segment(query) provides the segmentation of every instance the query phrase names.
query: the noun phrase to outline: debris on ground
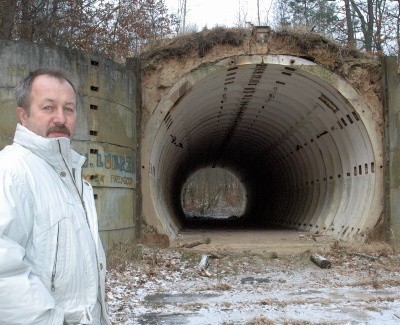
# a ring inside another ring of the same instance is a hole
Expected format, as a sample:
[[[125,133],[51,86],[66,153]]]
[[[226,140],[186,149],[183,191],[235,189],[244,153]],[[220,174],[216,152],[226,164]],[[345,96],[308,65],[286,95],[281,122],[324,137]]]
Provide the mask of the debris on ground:
[[[312,261],[321,268],[324,269],[332,268],[331,267],[331,262],[327,260],[324,256],[318,255],[320,254],[315,253],[310,256],[311,261]]]
[[[367,245],[356,247],[349,247],[337,241],[322,255],[334,265],[329,269],[321,269],[311,262],[309,251],[283,254],[280,250],[275,258],[271,258],[270,251],[254,251],[245,249],[241,252],[228,250],[207,252],[181,248],[162,249],[142,246],[140,260],[124,261],[122,266],[108,270],[107,278],[107,301],[111,318],[113,324],[217,324],[225,325],[232,324],[398,324],[400,313],[400,255],[383,244],[378,250],[368,250]],[[205,255],[210,256],[206,269],[199,270],[199,263]]]
[[[203,238],[193,240],[179,241],[178,241],[176,245],[177,248],[191,248],[204,244],[210,244],[211,241],[209,237],[205,237]]]
[[[209,257],[209,255],[207,255],[203,254],[200,261],[199,266],[200,269],[206,269],[208,265]]]

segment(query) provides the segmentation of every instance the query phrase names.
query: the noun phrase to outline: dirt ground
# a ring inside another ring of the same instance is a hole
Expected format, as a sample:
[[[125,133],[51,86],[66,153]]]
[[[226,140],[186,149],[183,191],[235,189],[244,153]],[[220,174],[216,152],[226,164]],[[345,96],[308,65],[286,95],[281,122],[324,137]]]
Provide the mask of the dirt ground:
[[[128,249],[119,251],[119,263],[111,259],[113,268],[108,270],[107,283],[108,306],[113,324],[335,324],[400,324],[400,254],[384,243],[362,244],[350,244],[322,236],[316,237],[304,232],[284,231],[250,231],[232,230],[228,231],[195,231],[182,233],[168,249],[138,245],[133,252]],[[331,267],[326,269],[321,268],[311,261],[310,256],[317,252],[331,262]]]
[[[285,255],[299,253],[309,250],[313,252],[317,251],[322,252],[329,249],[335,240],[325,236],[312,236],[308,233],[288,230],[234,230],[197,230],[181,232],[172,245],[176,247],[182,246],[186,242],[193,242],[203,240],[210,239],[210,243],[206,245],[200,245],[192,249],[202,252],[220,252],[226,251],[240,253],[248,251],[252,253],[271,253],[275,252],[279,255]]]

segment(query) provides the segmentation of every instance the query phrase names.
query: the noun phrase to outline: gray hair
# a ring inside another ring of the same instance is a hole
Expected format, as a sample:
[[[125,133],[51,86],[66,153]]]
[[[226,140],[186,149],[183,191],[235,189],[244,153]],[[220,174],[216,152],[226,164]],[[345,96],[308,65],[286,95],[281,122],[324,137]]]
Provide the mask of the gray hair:
[[[57,79],[61,81],[65,81],[69,83],[72,87],[76,95],[76,89],[74,85],[70,79],[68,75],[64,70],[56,68],[42,68],[31,72],[23,79],[19,82],[15,88],[15,96],[18,107],[22,107],[26,110],[29,110],[30,102],[30,97],[33,81],[38,77],[42,75],[46,75]]]

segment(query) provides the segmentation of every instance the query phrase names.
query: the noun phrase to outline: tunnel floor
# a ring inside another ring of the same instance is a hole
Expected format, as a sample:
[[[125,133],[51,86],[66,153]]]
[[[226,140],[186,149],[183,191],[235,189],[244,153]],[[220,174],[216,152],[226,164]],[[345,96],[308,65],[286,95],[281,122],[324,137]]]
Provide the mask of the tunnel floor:
[[[231,230],[229,229],[255,230],[259,229],[268,230],[285,229],[277,226],[262,224],[260,221],[256,222],[250,218],[246,218],[233,216],[232,217],[224,218],[202,217],[187,217],[183,219],[182,224],[182,228],[186,230],[194,229],[215,230]]]
[[[238,252],[243,253],[250,252],[257,253],[274,254],[270,256],[288,255],[315,252],[323,253],[330,250],[337,240],[328,236],[311,234],[308,232],[298,230],[278,229],[253,229],[229,228],[222,229],[199,228],[195,229],[184,229],[180,231],[174,243],[180,243],[183,241],[197,240],[203,238],[210,238],[209,244],[201,244],[191,249],[202,252]]]

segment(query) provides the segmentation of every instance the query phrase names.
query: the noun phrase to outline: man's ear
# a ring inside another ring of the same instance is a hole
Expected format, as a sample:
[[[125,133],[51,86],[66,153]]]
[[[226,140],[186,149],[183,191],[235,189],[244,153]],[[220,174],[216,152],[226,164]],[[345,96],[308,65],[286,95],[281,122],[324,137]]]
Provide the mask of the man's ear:
[[[25,124],[28,119],[29,115],[27,111],[23,108],[21,107],[17,107],[16,113],[20,123],[24,126],[25,126]]]

